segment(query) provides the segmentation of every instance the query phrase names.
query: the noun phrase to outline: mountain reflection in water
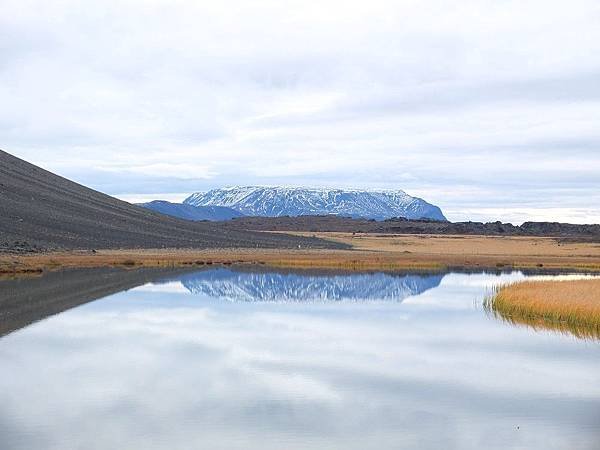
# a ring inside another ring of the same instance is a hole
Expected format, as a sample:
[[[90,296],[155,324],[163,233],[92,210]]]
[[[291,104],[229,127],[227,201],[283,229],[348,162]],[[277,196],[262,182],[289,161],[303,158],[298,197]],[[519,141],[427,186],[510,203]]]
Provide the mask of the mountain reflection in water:
[[[409,297],[417,295],[438,286],[445,274],[406,274],[372,273],[303,274],[280,272],[248,272],[225,269],[216,269],[184,275],[177,279],[191,293],[232,301],[257,302],[343,301],[354,301],[377,300],[400,302]]]
[[[8,311],[20,318],[18,305],[76,306],[0,337],[0,446],[2,450],[122,449],[167,450],[178,449],[277,450],[365,449],[480,450],[597,450],[600,439],[600,363],[598,343],[523,327],[512,327],[485,314],[481,302],[496,286],[527,278],[522,272],[498,273],[402,274],[307,271],[295,272],[248,266],[144,272],[105,270],[50,274],[24,282],[7,282],[4,289]],[[89,293],[82,297],[75,293],[87,286]],[[85,303],[95,296],[112,292],[109,296]]]

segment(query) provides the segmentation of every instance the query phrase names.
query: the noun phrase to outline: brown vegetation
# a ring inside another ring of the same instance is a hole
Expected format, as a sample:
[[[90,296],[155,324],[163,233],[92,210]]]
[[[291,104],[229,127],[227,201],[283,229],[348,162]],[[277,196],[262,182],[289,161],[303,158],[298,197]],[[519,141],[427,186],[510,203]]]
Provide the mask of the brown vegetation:
[[[486,307],[502,319],[515,323],[569,332],[579,337],[600,339],[600,278],[589,279],[556,281],[524,281],[499,288],[495,295],[486,301]]]
[[[405,235],[384,235],[341,233],[315,233],[319,237],[352,245],[352,250],[303,249],[299,250],[273,249],[209,249],[203,250],[181,249],[110,250],[57,252],[25,255],[0,255],[0,273],[12,273],[61,267],[142,266],[147,267],[180,266],[243,263],[298,268],[339,268],[361,270],[384,269],[388,270],[464,268],[525,268],[564,269],[586,271],[600,271],[600,245],[593,243],[562,243],[550,238]]]

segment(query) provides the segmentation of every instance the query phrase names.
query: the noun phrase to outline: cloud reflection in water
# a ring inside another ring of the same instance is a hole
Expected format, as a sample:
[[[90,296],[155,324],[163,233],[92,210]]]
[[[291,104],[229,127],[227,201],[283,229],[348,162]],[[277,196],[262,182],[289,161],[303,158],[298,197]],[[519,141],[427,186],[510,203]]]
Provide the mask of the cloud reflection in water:
[[[343,302],[332,301],[272,303],[277,297],[270,281],[248,291],[257,274],[206,271],[199,277],[181,277],[182,285],[201,286],[197,295],[148,289],[134,289],[70,311],[0,339],[0,433],[5,447],[16,450],[36,448],[253,449],[473,448],[590,449],[597,443],[600,414],[599,347],[552,334],[538,334],[489,320],[472,302],[482,294],[481,280],[497,281],[503,278],[489,275],[451,275],[431,283],[438,287],[416,289],[410,303],[361,301]],[[214,294],[224,280],[237,285],[244,301],[230,302],[204,294]],[[267,278],[281,283],[282,292],[312,292],[289,288],[300,275]],[[259,290],[267,301],[248,303]],[[214,275],[216,279],[212,290],[205,289]],[[313,286],[306,278],[296,286]],[[310,298],[301,293],[295,299]]]

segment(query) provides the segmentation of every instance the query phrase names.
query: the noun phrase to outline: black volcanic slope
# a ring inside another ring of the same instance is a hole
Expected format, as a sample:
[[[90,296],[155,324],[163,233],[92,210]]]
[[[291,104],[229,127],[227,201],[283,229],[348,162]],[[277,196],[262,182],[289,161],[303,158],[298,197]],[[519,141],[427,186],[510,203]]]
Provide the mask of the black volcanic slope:
[[[187,221],[163,215],[116,199],[73,182],[26,162],[0,150],[0,251],[34,251],[62,249],[169,248],[230,248],[235,247],[258,248],[341,248],[342,245],[321,240],[277,234],[250,232],[242,230],[227,229],[219,224]]]

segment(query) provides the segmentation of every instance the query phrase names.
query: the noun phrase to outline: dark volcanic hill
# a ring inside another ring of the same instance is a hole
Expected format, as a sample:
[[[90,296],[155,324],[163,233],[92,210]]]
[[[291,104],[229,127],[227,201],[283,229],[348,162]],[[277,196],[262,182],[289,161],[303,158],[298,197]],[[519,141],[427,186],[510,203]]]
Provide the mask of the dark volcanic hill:
[[[36,251],[57,249],[174,248],[220,248],[244,247],[257,248],[341,248],[340,244],[314,239],[267,233],[259,233],[224,228],[218,224],[207,222],[192,222],[164,215],[116,199],[73,182],[26,162],[0,150],[0,251]]]

